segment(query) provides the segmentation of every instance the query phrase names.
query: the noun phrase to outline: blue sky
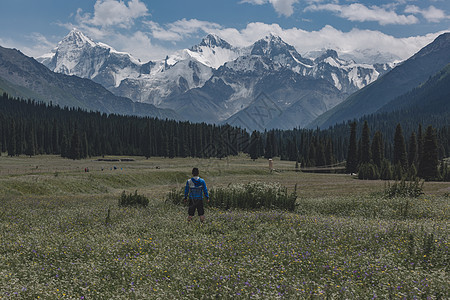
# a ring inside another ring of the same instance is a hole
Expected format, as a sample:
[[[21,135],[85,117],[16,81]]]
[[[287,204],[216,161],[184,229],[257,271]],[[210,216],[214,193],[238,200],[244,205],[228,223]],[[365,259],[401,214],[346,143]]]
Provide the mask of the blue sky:
[[[119,50],[131,53],[142,60],[159,59],[177,50],[197,44],[206,33],[216,33],[235,46],[247,46],[270,33],[278,34],[287,42],[295,46],[300,53],[305,54],[315,50],[334,48],[341,54],[358,52],[361,56],[365,53],[379,53],[394,59],[405,59],[433,40],[437,35],[445,31],[450,31],[450,0],[368,0],[364,1],[342,0],[76,0],[1,0],[2,14],[0,21],[0,46],[17,48],[28,55],[36,57],[50,51],[73,28],[79,29],[96,41],[108,44]]]

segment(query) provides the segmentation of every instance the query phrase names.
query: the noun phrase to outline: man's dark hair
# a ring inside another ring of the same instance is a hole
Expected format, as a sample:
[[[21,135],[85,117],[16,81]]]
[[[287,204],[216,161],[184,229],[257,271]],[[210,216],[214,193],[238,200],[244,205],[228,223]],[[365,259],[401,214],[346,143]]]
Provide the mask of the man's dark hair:
[[[193,168],[192,171],[192,175],[194,176],[198,176],[199,174],[199,169],[197,168]]]

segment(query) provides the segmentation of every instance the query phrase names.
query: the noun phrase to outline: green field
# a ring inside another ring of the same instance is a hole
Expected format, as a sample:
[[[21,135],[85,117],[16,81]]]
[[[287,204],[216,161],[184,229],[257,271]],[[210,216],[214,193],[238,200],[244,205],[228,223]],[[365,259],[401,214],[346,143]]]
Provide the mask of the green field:
[[[0,299],[151,299],[208,298],[301,299],[307,298],[356,299],[380,298],[421,299],[448,299],[450,294],[449,277],[449,216],[450,184],[442,182],[425,182],[423,195],[418,198],[402,198],[388,199],[382,196],[386,183],[382,181],[362,181],[345,174],[313,174],[294,171],[294,163],[274,160],[275,172],[269,172],[267,160],[253,161],[244,156],[221,159],[173,159],[133,157],[134,161],[105,162],[94,159],[75,161],[54,156],[8,157],[3,153],[0,157]],[[187,209],[166,202],[166,195],[173,188],[182,189],[194,166],[198,167],[209,189],[253,181],[281,183],[291,191],[298,185],[298,205],[295,212],[276,210],[222,210],[206,207],[206,223],[202,225],[197,221],[187,224]],[[119,208],[118,199],[123,191],[145,195],[151,200],[148,208]]]

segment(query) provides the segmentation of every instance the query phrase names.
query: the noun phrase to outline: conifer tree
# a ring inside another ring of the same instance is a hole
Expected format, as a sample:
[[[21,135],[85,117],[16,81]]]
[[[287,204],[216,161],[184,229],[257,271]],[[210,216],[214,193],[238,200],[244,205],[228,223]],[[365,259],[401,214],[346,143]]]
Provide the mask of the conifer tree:
[[[335,163],[335,159],[333,153],[333,144],[331,139],[328,139],[326,143],[325,154],[326,161],[326,165],[332,165]]]
[[[380,131],[376,131],[373,139],[371,148],[372,156],[373,163],[380,169],[381,169],[382,162],[384,158],[383,144],[382,135]]]
[[[80,157],[83,158],[88,158],[86,157],[90,156],[89,149],[89,144],[86,132],[84,132],[83,135],[82,144],[81,142],[82,146],[80,153]]]
[[[81,157],[81,146],[78,130],[75,128],[71,138],[69,152],[67,157],[74,160],[82,158]]]
[[[326,164],[325,148],[322,141],[320,141],[317,143],[316,152],[316,166],[325,166]]]
[[[287,152],[288,160],[291,161],[296,161],[298,158],[298,153],[295,140],[288,139],[287,144]]]
[[[264,155],[264,145],[263,140],[260,133],[258,131],[258,140],[257,138],[258,145],[257,143],[258,151],[258,157],[260,157]]]
[[[272,131],[268,131],[270,132],[266,134],[265,155],[265,159],[266,157],[268,159],[273,157],[274,156],[273,149],[274,148],[273,141],[271,137],[273,133]]]
[[[61,148],[61,157],[69,158],[69,151],[70,147],[67,136],[65,135],[63,135],[60,148]]]
[[[250,139],[249,152],[250,158],[254,160],[260,157],[260,153],[259,149],[260,139],[259,133],[255,130],[256,131],[253,131]]]
[[[24,152],[24,134],[23,123],[21,122],[17,122],[16,125],[16,129],[15,131],[16,135],[15,139],[16,141],[16,145],[15,154],[18,156]]]
[[[58,137],[59,137],[58,132],[58,125],[56,119],[53,120],[52,133],[52,149],[53,153],[57,154],[60,153]]]
[[[416,136],[414,132],[412,132],[409,140],[408,157],[408,165],[410,166],[417,165],[418,156],[417,141]]]
[[[422,159],[419,164],[419,168],[418,173],[419,177],[429,180],[438,179],[438,163],[439,165],[438,156],[438,148],[437,143],[436,132],[431,125],[427,127],[423,142],[423,152]]]
[[[3,133],[4,135],[3,129],[3,125],[1,115],[0,118],[0,156],[2,155],[3,149]]]
[[[9,134],[8,147],[7,146],[8,156],[12,157],[16,155],[16,132],[15,123],[13,119],[11,122]]]
[[[144,132],[142,142],[142,150],[143,154],[146,159],[150,158],[151,154],[151,144],[150,146],[151,137],[150,122],[151,121],[147,120],[145,130],[144,128]]]
[[[418,150],[417,156],[417,160],[419,164],[422,159],[423,153],[423,135],[422,124],[419,124],[418,128],[417,137],[417,152]]]
[[[30,126],[31,127],[27,132],[27,142],[26,144],[25,155],[31,156],[30,157],[35,155],[35,146],[34,131],[32,127]]]
[[[370,139],[370,132],[369,128],[368,123],[369,122],[365,121],[363,127],[361,141],[361,158],[360,163],[370,163],[371,159]]]
[[[357,172],[358,164],[357,151],[356,130],[356,122],[352,122],[350,126],[351,127],[350,134],[349,144],[347,156],[346,167],[346,172],[349,173],[355,173]]]
[[[406,147],[403,134],[402,129],[400,124],[398,124],[396,128],[394,139],[394,157],[393,161],[394,165],[400,164],[400,166],[404,169],[406,169],[407,165],[407,160]]]
[[[316,161],[317,157],[317,150],[315,145],[315,141],[311,140],[310,145],[309,143],[309,148],[308,152],[307,161],[308,166],[315,166],[317,165]]]

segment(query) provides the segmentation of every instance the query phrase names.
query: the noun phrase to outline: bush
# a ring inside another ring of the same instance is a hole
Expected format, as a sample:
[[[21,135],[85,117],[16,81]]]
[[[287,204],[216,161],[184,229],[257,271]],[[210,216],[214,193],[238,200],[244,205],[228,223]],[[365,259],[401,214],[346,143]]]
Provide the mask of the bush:
[[[450,168],[447,164],[447,163],[442,162],[441,165],[440,169],[440,173],[442,181],[449,182],[450,180]]]
[[[140,206],[143,207],[147,207],[149,203],[149,199],[146,197],[142,195],[137,194],[136,190],[134,194],[129,193],[131,194],[127,195],[124,190],[119,199],[119,206],[122,207],[136,207]]]
[[[295,203],[297,198],[296,189],[289,195],[286,188],[278,183],[251,182],[246,184],[240,184],[230,185],[225,188],[218,188],[214,190],[211,190],[211,205],[217,207],[227,209],[232,208],[255,209],[265,208],[270,209],[276,208],[289,210],[291,211],[295,210]]]
[[[184,187],[177,191],[174,187],[167,195],[167,197],[166,201],[171,202],[171,203],[176,205],[180,205],[184,204],[184,200],[183,202],[184,196]]]
[[[385,159],[384,159],[381,164],[380,179],[385,180],[391,180],[393,177],[392,171],[392,167],[389,161]]]
[[[361,179],[375,180],[379,179],[380,176],[379,175],[378,167],[375,165],[370,163],[366,163],[359,166],[358,178]]]
[[[295,210],[297,197],[296,188],[293,192],[289,194],[286,187],[282,186],[278,183],[251,182],[246,184],[239,184],[229,185],[225,188],[218,188],[209,190],[210,198],[210,206],[226,209],[234,208],[253,209],[258,209],[262,208],[271,209],[278,208],[293,211]],[[177,205],[183,204],[184,188],[180,190],[172,189],[167,196],[167,201]]]
[[[423,194],[423,187],[424,181],[421,182],[417,179],[408,183],[403,179],[399,182],[395,182],[392,185],[388,182],[384,192],[386,197],[390,198],[399,197],[412,197],[416,198]]]

